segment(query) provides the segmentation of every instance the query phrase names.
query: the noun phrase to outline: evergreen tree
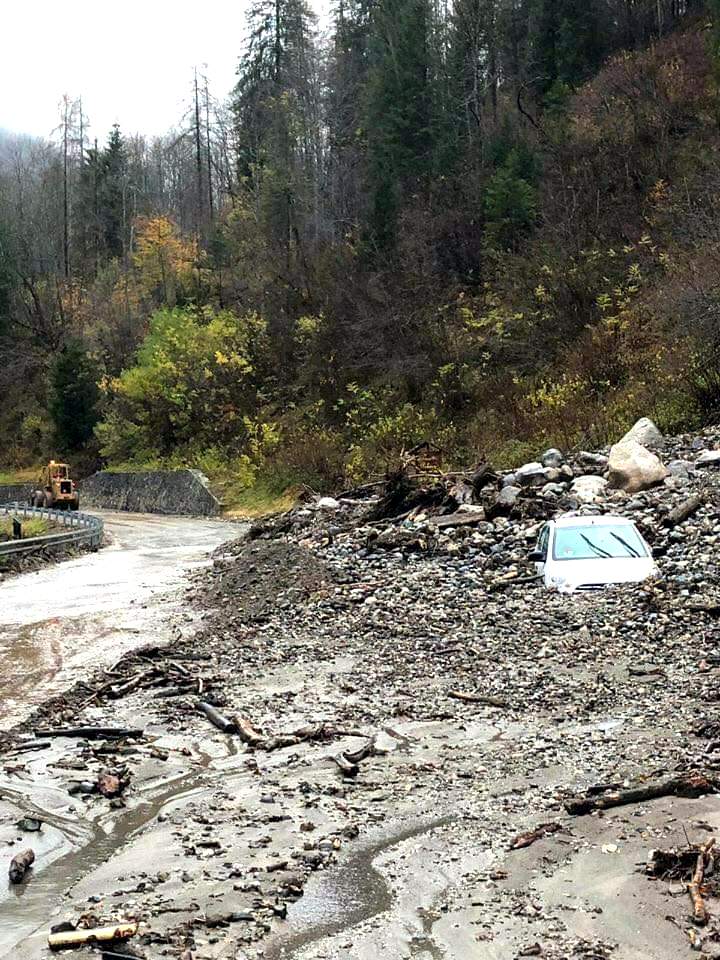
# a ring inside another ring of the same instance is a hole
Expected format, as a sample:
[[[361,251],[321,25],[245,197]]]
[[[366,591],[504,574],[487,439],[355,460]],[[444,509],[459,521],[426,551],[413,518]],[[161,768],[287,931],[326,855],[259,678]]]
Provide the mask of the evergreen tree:
[[[536,70],[539,75],[537,86],[544,94],[558,83],[574,89],[596,70],[611,48],[611,33],[612,23],[605,1],[589,3],[585,0],[535,0],[531,12],[529,44],[532,70]]]
[[[373,9],[369,51],[369,69],[366,112],[368,183],[370,195],[369,238],[375,251],[389,251],[395,246],[397,222],[404,190],[416,184],[429,170],[432,158],[430,65],[428,48],[429,12],[427,0],[380,0]]]
[[[98,189],[98,214],[103,246],[106,254],[112,258],[123,256],[126,251],[129,232],[129,228],[127,160],[126,146],[117,123],[111,131],[107,145],[100,157],[100,181]]]
[[[99,418],[98,412],[99,392],[98,385],[99,373],[96,365],[88,355],[81,341],[72,339],[67,341],[55,358],[50,371],[49,411],[54,425],[57,439],[62,449],[71,452],[80,451],[92,438],[94,428]]]
[[[16,281],[14,258],[9,236],[0,222],[0,336],[8,329],[10,322],[12,297]]]
[[[105,182],[103,161],[96,142],[94,147],[86,149],[80,170],[76,202],[73,213],[74,230],[73,243],[77,260],[81,266],[82,273],[87,274],[97,273],[101,257],[105,251],[104,234],[100,211],[101,193]]]
[[[365,120],[363,105],[368,75],[368,56],[371,25],[371,0],[341,0],[334,14],[334,26],[328,71],[326,101],[326,121],[328,129],[328,187],[334,223],[338,224],[343,236],[365,216],[365,194],[362,175],[364,162],[366,133],[363,125]]]
[[[293,231],[299,229],[296,213],[302,206],[303,194],[315,173],[319,132],[319,104],[315,40],[315,19],[304,0],[260,0],[249,12],[250,34],[247,51],[240,63],[233,101],[237,135],[239,174],[252,191],[270,240],[288,253]]]

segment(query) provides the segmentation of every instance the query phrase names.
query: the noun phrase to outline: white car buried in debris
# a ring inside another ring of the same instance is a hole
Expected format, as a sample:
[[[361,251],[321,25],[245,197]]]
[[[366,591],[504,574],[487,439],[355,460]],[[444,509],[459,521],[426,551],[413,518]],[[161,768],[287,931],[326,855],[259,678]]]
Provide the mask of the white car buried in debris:
[[[544,580],[546,587],[568,593],[580,589],[596,589],[612,584],[640,582],[658,573],[651,551],[632,520],[623,517],[606,515],[602,516],[572,516],[550,521],[541,528],[536,546],[529,559],[535,562],[537,572]]]

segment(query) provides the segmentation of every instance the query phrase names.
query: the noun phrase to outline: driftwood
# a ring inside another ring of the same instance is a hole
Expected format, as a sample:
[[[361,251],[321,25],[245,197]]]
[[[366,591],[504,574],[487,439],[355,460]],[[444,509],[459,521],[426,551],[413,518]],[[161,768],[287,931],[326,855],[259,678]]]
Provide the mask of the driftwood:
[[[460,691],[448,691],[448,697],[464,702],[471,703],[476,703],[500,707],[509,707],[509,702],[505,699],[495,696],[472,693],[468,693]]]
[[[236,731],[242,741],[253,747],[257,747],[261,745],[265,739],[254,727],[249,719],[238,715],[234,720]]]
[[[693,798],[716,792],[716,784],[699,772],[692,772],[652,782],[639,787],[616,791],[611,793],[594,797],[587,796],[571,798],[564,804],[567,812],[576,816],[614,807],[642,802],[666,796]]]
[[[343,754],[333,755],[332,759],[337,765],[344,776],[349,777],[355,777],[359,771],[359,766],[346,758]]]
[[[32,741],[24,743],[16,744],[9,748],[7,752],[10,753],[21,753],[35,751],[47,748],[51,746],[50,741]]]
[[[256,729],[248,718],[242,717],[235,717],[236,731],[242,740],[250,746],[268,752],[310,741],[328,741],[335,738],[346,736],[364,736],[363,732],[355,729],[341,729],[326,723],[309,724],[284,733],[280,733],[272,736],[264,736]]]
[[[485,512],[479,511],[458,511],[454,513],[432,518],[431,522],[439,529],[462,527],[463,526],[474,526],[478,525],[485,520]]]
[[[343,751],[343,757],[352,764],[357,765],[363,760],[376,753],[376,739],[373,737],[366,741],[360,748],[355,751]]]
[[[705,500],[704,495],[693,495],[668,513],[662,521],[664,526],[669,527],[673,527],[683,522],[695,513],[704,504]]]
[[[546,836],[557,832],[563,829],[562,824],[555,822],[549,822],[540,825],[533,830],[518,835],[513,841],[510,847],[511,850],[520,849],[530,846],[538,840]]]
[[[198,709],[209,719],[212,724],[225,733],[235,733],[237,729],[237,725],[235,721],[229,719],[222,714],[212,705],[204,701],[199,701],[197,705]]]
[[[57,950],[69,948],[74,948],[93,943],[106,943],[118,940],[127,940],[136,934],[138,929],[138,922],[127,922],[108,926],[90,929],[78,929],[49,935],[48,944],[51,950]]]
[[[36,737],[43,738],[63,737],[89,739],[111,739],[140,738],[144,737],[144,729],[89,726],[87,727],[74,727],[51,729],[43,729],[34,731]]]
[[[35,855],[33,849],[28,849],[16,855],[11,861],[9,869],[9,879],[11,883],[16,884],[21,883],[35,860]]]
[[[109,690],[109,694],[111,698],[118,699],[123,697],[137,689],[144,681],[156,675],[155,669],[137,674],[133,677],[125,682],[116,686],[111,686]]]
[[[707,863],[712,861],[711,850],[715,843],[715,838],[711,838],[701,847],[698,853],[696,866],[688,888],[693,905],[693,921],[700,926],[708,923],[708,912],[702,894],[702,887]]]

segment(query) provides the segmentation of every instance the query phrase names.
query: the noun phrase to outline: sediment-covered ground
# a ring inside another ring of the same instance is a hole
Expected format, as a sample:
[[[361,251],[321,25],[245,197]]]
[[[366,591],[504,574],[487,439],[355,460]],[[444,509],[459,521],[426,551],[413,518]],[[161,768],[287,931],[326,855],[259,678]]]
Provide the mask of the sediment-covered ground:
[[[697,923],[683,872],[645,873],[650,851],[701,845],[720,833],[720,796],[715,796],[720,726],[718,620],[720,613],[718,478],[714,465],[695,467],[720,441],[720,431],[666,443],[665,461],[684,461],[662,485],[638,494],[606,493],[600,503],[579,509],[632,515],[661,555],[657,581],[589,593],[549,594],[530,574],[527,557],[542,519],[575,507],[570,486],[580,462],[548,484],[526,486],[504,513],[492,507],[477,523],[441,528],[435,511],[415,511],[403,520],[367,521],[369,502],[309,505],[219,551],[212,570],[195,575],[169,645],[153,641],[41,707],[27,723],[6,735],[1,759],[0,848],[7,860],[29,846],[37,856],[32,874],[0,901],[0,956],[42,958],[50,927],[64,921],[84,929],[120,919],[141,922],[126,950],[139,957],[228,958],[513,958],[520,957],[658,959],[720,955],[720,900],[715,899],[711,851],[699,889],[710,920]],[[64,727],[128,728],[121,739],[51,736]],[[705,502],[675,526],[667,513],[701,491]],[[578,814],[568,801],[581,795],[604,808]],[[612,807],[606,796],[640,786],[646,791]]]

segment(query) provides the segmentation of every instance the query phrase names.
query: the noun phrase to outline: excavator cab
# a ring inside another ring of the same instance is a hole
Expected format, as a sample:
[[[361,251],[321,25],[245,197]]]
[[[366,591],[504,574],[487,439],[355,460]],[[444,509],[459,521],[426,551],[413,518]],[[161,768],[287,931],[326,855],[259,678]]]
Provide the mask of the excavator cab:
[[[71,479],[69,468],[67,464],[51,460],[43,470],[39,488],[34,491],[31,498],[31,505],[37,507],[46,507],[54,509],[64,509],[77,510],[79,506],[79,494],[75,482]]]

